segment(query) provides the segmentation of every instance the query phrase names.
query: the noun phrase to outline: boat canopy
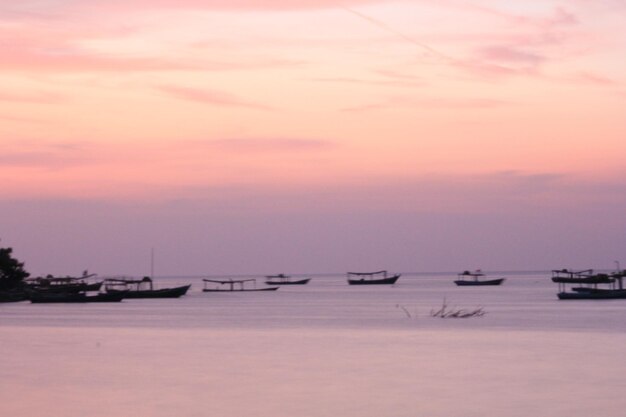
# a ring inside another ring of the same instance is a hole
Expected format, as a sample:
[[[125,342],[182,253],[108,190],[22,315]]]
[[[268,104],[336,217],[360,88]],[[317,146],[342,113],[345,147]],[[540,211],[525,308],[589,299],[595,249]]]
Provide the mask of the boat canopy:
[[[476,270],[475,272],[471,272],[468,270],[466,270],[461,273],[457,275],[462,276],[470,276],[477,277],[486,275],[480,270]]]
[[[559,275],[580,276],[586,276],[593,275],[593,269],[589,269],[577,271],[572,271],[565,268],[564,269],[558,270],[552,270],[552,274],[556,276]]]
[[[375,275],[382,274],[386,276],[388,271],[384,270],[380,271],[372,272],[350,272],[346,273],[349,275],[360,276],[370,276]]]
[[[28,279],[27,281],[36,283],[57,284],[65,284],[79,282],[84,280],[88,278],[96,276],[98,274],[87,274],[80,277],[72,277],[68,276],[64,277],[57,277],[50,275],[43,277],[39,277]]]
[[[138,284],[148,282],[152,282],[151,278],[146,276],[141,279],[142,280],[123,278],[109,278],[105,279],[105,283],[114,284]]]
[[[272,275],[267,275],[266,278],[271,279],[275,278],[284,279],[290,278],[289,276],[281,273],[282,274]]]
[[[202,279],[206,282],[211,282],[215,283],[224,284],[238,283],[251,282],[251,281],[256,282],[256,279],[249,279],[233,280],[231,279],[225,280],[224,280]]]

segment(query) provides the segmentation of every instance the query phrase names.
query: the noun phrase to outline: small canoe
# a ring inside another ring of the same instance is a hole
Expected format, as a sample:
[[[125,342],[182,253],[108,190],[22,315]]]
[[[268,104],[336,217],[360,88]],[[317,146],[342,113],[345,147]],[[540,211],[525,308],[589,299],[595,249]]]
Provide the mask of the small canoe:
[[[190,284],[184,286],[169,288],[158,289],[134,290],[126,290],[107,289],[108,294],[124,293],[125,294],[124,298],[140,299],[153,298],[178,298],[186,294],[191,286]]]
[[[500,285],[504,282],[505,278],[498,278],[500,279],[484,280],[455,280],[454,283],[458,286],[493,286]]]
[[[204,287],[203,292],[244,292],[265,291],[274,291],[278,290],[279,287],[268,287],[266,288],[257,288],[243,289],[211,288],[205,288]]]
[[[310,280],[310,278],[305,278],[307,279],[295,280],[269,280],[264,282],[268,285],[303,285],[307,284]]]

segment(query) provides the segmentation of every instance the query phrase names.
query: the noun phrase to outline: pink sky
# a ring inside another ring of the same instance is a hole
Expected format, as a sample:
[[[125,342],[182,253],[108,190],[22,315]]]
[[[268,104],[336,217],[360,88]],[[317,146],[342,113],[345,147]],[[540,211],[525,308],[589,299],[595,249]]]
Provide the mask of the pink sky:
[[[0,118],[2,195],[0,199],[0,238],[36,273],[74,274],[87,268],[102,273],[146,273],[151,246],[158,252],[158,274],[320,272],[384,268],[401,271],[444,271],[460,269],[545,269],[565,267],[610,267],[626,253],[625,221],[626,99],[626,47],[625,6],[618,0],[445,1],[145,0],[129,1],[28,0],[0,7]]]

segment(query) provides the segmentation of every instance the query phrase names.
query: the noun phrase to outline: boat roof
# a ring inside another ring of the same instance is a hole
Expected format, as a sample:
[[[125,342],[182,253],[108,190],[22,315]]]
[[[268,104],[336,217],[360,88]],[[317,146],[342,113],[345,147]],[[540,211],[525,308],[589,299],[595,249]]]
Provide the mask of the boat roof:
[[[350,275],[363,276],[370,275],[385,274],[388,272],[385,270],[381,270],[383,271],[369,272],[349,272],[346,274]]]
[[[140,279],[119,278],[109,278],[105,279],[105,282],[108,283],[130,284],[136,284],[146,282],[152,282],[151,278],[146,276],[139,280]]]
[[[222,284],[239,283],[247,282],[252,281],[256,281],[256,279],[243,279],[239,280],[227,279],[223,280],[207,279],[203,279],[204,282],[210,282]]]
[[[552,270],[552,273],[557,274],[561,273],[564,274],[571,274],[576,275],[587,274],[591,274],[593,273],[593,269],[589,269],[576,271],[569,270],[565,268],[564,269],[558,270]]]
[[[94,273],[94,274],[85,275],[78,277],[73,277],[69,276],[63,277],[57,277],[50,275],[43,277],[37,277],[28,279],[28,281],[33,281],[37,282],[38,281],[59,282],[63,283],[64,282],[70,282],[83,280],[98,275]]]
[[[476,272],[471,272],[467,270],[457,275],[462,276],[474,276],[476,277],[481,276],[485,276],[485,274],[480,270],[474,271]]]

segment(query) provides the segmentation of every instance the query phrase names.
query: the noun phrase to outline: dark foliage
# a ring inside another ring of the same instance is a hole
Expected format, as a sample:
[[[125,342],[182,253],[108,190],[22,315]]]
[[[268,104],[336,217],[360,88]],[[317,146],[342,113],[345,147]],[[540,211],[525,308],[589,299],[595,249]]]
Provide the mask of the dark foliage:
[[[24,280],[26,278],[30,275],[24,268],[24,263],[20,262],[12,256],[12,248],[0,248],[0,290],[6,290],[19,288],[23,286]]]

